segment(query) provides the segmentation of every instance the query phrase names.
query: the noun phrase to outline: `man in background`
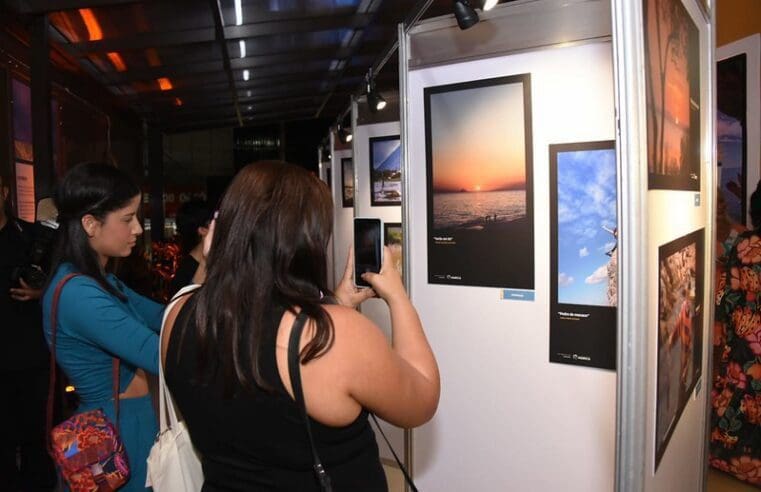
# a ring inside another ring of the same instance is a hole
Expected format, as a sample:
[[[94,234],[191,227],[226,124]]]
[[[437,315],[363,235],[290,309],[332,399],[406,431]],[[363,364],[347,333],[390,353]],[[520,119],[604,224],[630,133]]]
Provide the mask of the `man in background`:
[[[54,468],[46,450],[45,425],[49,359],[49,354],[43,337],[41,308],[39,301],[42,292],[38,274],[32,282],[29,271],[36,239],[35,228],[41,226],[24,222],[14,217],[8,203],[10,180],[0,172],[0,337],[0,403],[0,413],[3,423],[0,428],[0,489],[14,491],[51,491],[55,485]]]

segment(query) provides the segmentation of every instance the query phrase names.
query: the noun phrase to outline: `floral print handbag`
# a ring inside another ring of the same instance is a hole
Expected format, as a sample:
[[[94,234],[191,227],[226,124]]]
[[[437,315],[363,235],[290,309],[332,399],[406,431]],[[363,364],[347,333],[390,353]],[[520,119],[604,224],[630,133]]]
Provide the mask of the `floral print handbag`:
[[[53,395],[56,377],[56,339],[58,302],[64,284],[79,274],[69,274],[59,282],[54,293],[51,312],[51,353],[47,421],[48,448],[54,462],[72,492],[107,492],[116,490],[129,480],[129,469],[126,452],[115,425],[111,423],[102,410],[98,409],[72,416],[51,430],[53,410]],[[117,423],[119,414],[119,359],[113,358],[113,384]]]

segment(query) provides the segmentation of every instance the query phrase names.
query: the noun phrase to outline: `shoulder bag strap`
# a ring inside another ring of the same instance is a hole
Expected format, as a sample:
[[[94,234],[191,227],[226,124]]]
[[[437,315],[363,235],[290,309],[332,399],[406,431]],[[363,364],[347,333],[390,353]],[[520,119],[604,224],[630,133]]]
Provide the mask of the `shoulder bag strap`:
[[[398,457],[395,451],[382,429],[376,417],[372,412],[370,414],[375,424],[377,429],[383,438],[387,445],[400,468],[412,492],[419,492],[415,485],[406,468],[402,463]]]
[[[46,420],[46,437],[48,444],[48,449],[50,449],[50,433],[52,429],[52,423],[54,410],[55,388],[57,375],[56,352],[57,325],[58,317],[58,307],[63,287],[70,280],[83,274],[79,273],[70,273],[63,277],[56,286],[53,296],[51,308],[51,338],[50,357],[49,380]],[[114,356],[112,361],[113,395],[115,406],[117,425],[119,418],[119,382],[120,360]]]
[[[301,334],[307,318],[302,311],[297,316],[294,322],[289,339],[288,350],[288,361],[289,375],[294,398],[301,411],[305,424],[313,459],[313,467],[322,491],[325,492],[332,492],[332,487],[330,478],[323,466],[318,456],[311,429],[309,418],[306,410],[301,382],[300,371],[299,343],[301,338]]]
[[[182,287],[175,295],[166,307],[164,311],[161,328],[159,335],[159,434],[163,433],[169,428],[177,429],[178,419],[173,399],[166,384],[164,373],[164,365],[161,351],[163,346],[163,340],[166,335],[167,321],[171,313],[176,307],[180,300],[186,296],[194,294],[201,286],[196,284]],[[180,314],[178,311],[174,324],[176,324]]]
[[[60,280],[55,289],[53,296],[51,308],[51,337],[49,377],[46,423],[46,437],[48,444],[48,449],[50,449],[50,434],[52,427],[56,378],[57,374],[56,369],[56,345],[57,323],[57,316],[58,306],[62,290],[65,284],[70,280],[81,274],[75,273],[70,273]]]

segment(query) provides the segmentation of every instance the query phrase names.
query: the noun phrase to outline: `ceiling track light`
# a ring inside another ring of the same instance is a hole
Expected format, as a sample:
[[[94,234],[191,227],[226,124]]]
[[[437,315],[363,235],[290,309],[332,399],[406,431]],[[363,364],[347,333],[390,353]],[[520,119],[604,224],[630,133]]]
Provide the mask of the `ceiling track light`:
[[[454,14],[460,29],[464,30],[468,29],[478,23],[479,17],[474,8],[470,4],[468,0],[454,0]]]
[[[372,69],[370,69],[366,78],[367,82],[367,101],[370,111],[373,113],[383,110],[388,104],[381,94],[377,90],[375,86],[375,82],[372,75]]]
[[[345,129],[339,122],[337,129],[337,133],[339,138],[342,143],[346,144],[350,143],[353,139],[353,135],[350,130]]]

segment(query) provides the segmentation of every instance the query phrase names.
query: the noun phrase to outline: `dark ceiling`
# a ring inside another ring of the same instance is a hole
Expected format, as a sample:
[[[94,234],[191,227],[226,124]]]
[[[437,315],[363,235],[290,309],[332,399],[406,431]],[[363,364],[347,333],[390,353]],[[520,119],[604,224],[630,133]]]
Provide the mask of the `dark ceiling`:
[[[133,1],[123,0],[14,0],[4,2],[20,15],[48,14],[51,41],[61,51],[140,116],[148,119],[170,132],[194,128],[232,126],[318,118],[334,118],[346,108],[352,94],[360,90],[368,70],[387,50],[396,37],[398,23],[427,3],[398,0],[243,0],[237,16],[234,0]],[[377,77],[379,89],[394,90],[397,85],[397,65],[393,58]],[[453,0],[435,0],[425,11],[425,18],[450,13]]]

